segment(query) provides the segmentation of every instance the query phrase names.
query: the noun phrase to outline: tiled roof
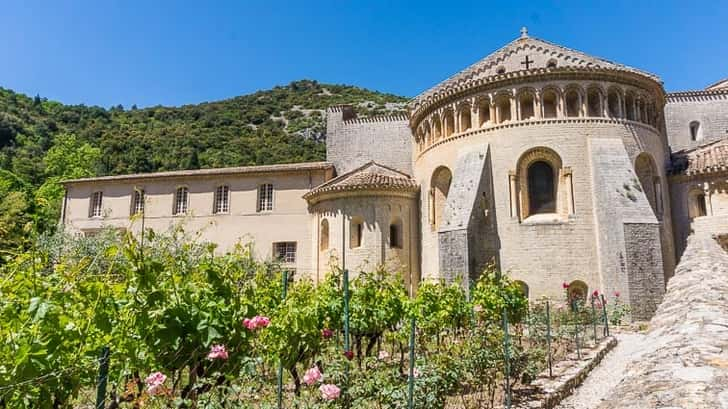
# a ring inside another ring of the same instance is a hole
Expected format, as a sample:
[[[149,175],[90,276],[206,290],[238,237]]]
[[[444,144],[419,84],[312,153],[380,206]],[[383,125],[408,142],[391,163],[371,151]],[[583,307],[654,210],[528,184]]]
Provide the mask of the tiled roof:
[[[333,164],[329,162],[303,162],[299,163],[251,166],[189,170],[184,170],[123,175],[95,177],[80,179],[75,179],[63,181],[64,184],[75,184],[92,182],[111,181],[120,181],[144,179],[167,178],[193,177],[206,176],[248,174],[305,171],[314,170],[322,170],[333,169]]]
[[[476,83],[496,81],[508,77],[504,74],[496,75],[496,68],[505,61],[518,53],[535,52],[546,54],[553,57],[557,62],[558,69],[538,67],[523,71],[523,73],[542,73],[548,71],[560,71],[564,68],[572,68],[601,69],[615,71],[624,71],[639,74],[660,82],[660,78],[656,75],[621,64],[597,57],[547,41],[522,34],[522,36],[511,42],[477,62],[440,83],[411,100],[411,105],[415,108],[442,94],[461,87]]]
[[[416,182],[408,175],[391,168],[376,163],[372,161],[358,168],[337,177],[313,189],[304,195],[305,200],[311,199],[323,193],[349,191],[374,190],[386,190],[416,192],[419,188]]]
[[[670,173],[674,175],[692,175],[709,173],[728,170],[728,139],[724,139],[701,146],[672,153]]]

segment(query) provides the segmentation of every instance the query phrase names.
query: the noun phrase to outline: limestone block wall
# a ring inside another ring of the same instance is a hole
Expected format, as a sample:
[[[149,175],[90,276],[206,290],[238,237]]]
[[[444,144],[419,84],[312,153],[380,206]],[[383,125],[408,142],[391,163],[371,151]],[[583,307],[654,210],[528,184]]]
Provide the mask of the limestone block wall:
[[[711,140],[728,138],[728,89],[720,91],[699,91],[668,94],[667,103],[665,107],[665,114],[667,133],[670,146],[674,151],[695,147],[706,143]],[[690,125],[694,121],[699,123],[696,140],[692,140],[691,136]]]
[[[402,116],[392,116],[372,118],[357,118],[349,106],[338,106],[327,109],[327,160],[333,163],[338,174],[343,174],[359,167],[371,161],[396,169],[409,175],[413,174],[411,160],[413,139],[407,118]]]
[[[631,364],[621,382],[597,408],[602,409],[620,408],[627,409],[680,408],[703,409],[724,408],[728,399],[728,364],[728,332],[725,327],[728,316],[728,255],[710,234],[698,233],[689,237],[687,247],[668,286],[664,299],[650,323],[650,329],[641,349],[641,356]]]
[[[332,266],[340,267],[343,261],[353,277],[360,271],[372,271],[382,264],[390,271],[400,273],[407,284],[419,282],[418,244],[417,205],[416,197],[386,196],[362,193],[322,201],[312,206],[315,243],[319,244],[316,251],[317,257],[317,279],[323,279]],[[401,236],[402,242],[399,248],[390,246],[390,224],[396,220],[401,221]],[[363,236],[359,247],[352,247],[352,221],[363,221]],[[320,227],[325,219],[329,228],[328,246],[320,246],[322,234]]]

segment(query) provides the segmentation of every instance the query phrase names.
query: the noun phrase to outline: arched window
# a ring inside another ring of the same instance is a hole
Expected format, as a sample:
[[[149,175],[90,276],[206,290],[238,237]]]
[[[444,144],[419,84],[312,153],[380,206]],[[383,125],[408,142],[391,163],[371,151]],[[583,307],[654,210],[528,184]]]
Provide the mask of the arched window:
[[[488,98],[478,101],[478,111],[479,119],[478,123],[481,128],[487,123],[491,121],[490,114],[490,102]]]
[[[496,101],[496,105],[497,123],[502,123],[511,120],[511,104],[510,97],[506,96],[499,96]]]
[[[616,90],[612,89],[608,93],[608,111],[611,118],[617,118],[621,117],[621,113],[619,99],[619,95]]]
[[[590,88],[587,93],[587,99],[588,117],[602,117],[602,111],[601,92],[596,88]]]
[[[691,140],[693,141],[697,141],[701,139],[702,139],[702,133],[700,127],[700,122],[698,121],[691,121],[689,127]]]
[[[510,180],[510,189],[513,193],[511,197],[511,208],[512,214],[518,214],[521,220],[525,220],[535,214],[551,214],[560,217],[573,213],[571,183],[571,172],[569,168],[562,168],[562,162],[558,154],[550,148],[544,147],[536,147],[525,152],[518,160],[516,173]],[[562,184],[565,190],[562,195],[558,192]]]
[[[533,96],[530,92],[523,92],[519,97],[520,120],[526,120],[535,117],[535,110],[534,106],[535,104],[535,100]]]
[[[140,188],[135,188],[132,194],[131,209],[131,215],[135,215],[144,212],[144,207],[145,199],[144,190]]]
[[[364,226],[362,217],[355,217],[351,219],[350,234],[350,248],[357,248],[362,246],[363,242]]]
[[[443,166],[436,169],[432,176],[430,186],[431,186],[430,195],[430,222],[432,230],[437,230],[442,222],[443,212],[449,191],[452,178],[450,170],[446,167]]]
[[[706,216],[707,212],[706,198],[705,193],[701,190],[696,189],[691,192],[689,196],[688,211],[690,219],[691,218]]]
[[[327,219],[323,219],[321,222],[320,231],[320,251],[328,250],[329,246],[329,223]]]
[[[403,248],[403,239],[402,220],[399,218],[397,218],[390,223],[389,232],[389,244],[390,248]]]
[[[580,112],[580,102],[579,93],[575,90],[571,90],[566,92],[564,99],[565,99],[566,109],[566,117],[578,117]]]
[[[635,102],[634,97],[632,93],[627,93],[625,97],[626,118],[629,120],[635,120]]]
[[[459,116],[460,132],[464,132],[470,129],[472,125],[471,120],[471,114],[469,105],[461,108]]]
[[[656,216],[660,219],[661,213],[661,190],[659,186],[659,179],[654,161],[650,155],[644,152],[635,159],[635,172],[640,182],[643,191]]]
[[[454,116],[454,114],[452,110],[448,110],[445,114],[444,119],[444,127],[445,131],[444,136],[447,137],[451,136],[455,131]]]
[[[439,117],[435,117],[433,120],[433,137],[435,142],[439,141],[441,139],[442,135],[442,131],[441,122]]]
[[[188,209],[188,187],[179,187],[176,191],[173,208],[173,215],[182,215],[187,213]]]
[[[556,118],[557,116],[558,96],[554,90],[548,90],[543,92],[542,100],[543,110],[543,118]]]
[[[554,170],[549,163],[542,161],[536,161],[531,164],[528,169],[528,187],[529,209],[529,215],[544,213],[556,213],[556,187]]]

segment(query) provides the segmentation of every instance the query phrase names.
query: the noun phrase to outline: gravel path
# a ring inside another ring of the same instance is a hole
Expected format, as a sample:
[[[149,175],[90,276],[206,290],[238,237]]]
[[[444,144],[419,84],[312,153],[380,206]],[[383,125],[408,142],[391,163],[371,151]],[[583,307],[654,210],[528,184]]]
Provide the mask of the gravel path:
[[[556,409],[591,409],[599,404],[609,395],[611,391],[624,377],[627,366],[632,362],[640,358],[644,350],[645,335],[638,333],[623,333],[615,335],[618,341],[617,346],[605,356],[601,363],[590,373],[582,385],[575,390],[573,395],[564,400]]]

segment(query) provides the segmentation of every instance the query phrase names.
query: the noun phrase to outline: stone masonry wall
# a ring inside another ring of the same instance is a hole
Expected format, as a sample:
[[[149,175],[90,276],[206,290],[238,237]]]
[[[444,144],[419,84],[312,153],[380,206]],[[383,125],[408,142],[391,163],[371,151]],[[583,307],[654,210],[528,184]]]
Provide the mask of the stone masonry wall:
[[[355,169],[371,161],[396,169],[409,175],[412,175],[412,136],[407,118],[403,116],[359,119],[354,116],[347,107],[332,107],[327,112],[327,160],[334,164],[337,174],[342,174]]]
[[[673,277],[669,282],[664,299],[650,325],[650,330],[644,343],[646,350],[643,356],[630,366],[625,377],[597,409],[621,408],[626,409],[674,408],[706,409],[728,408],[728,255],[719,245],[712,235],[705,233],[697,233],[689,237],[687,247]]]
[[[665,107],[665,119],[669,144],[673,151],[694,147],[705,143],[710,140],[728,137],[728,92],[708,96],[684,97],[668,97],[668,102]],[[692,141],[690,135],[690,125],[691,121],[699,121],[703,140]]]

